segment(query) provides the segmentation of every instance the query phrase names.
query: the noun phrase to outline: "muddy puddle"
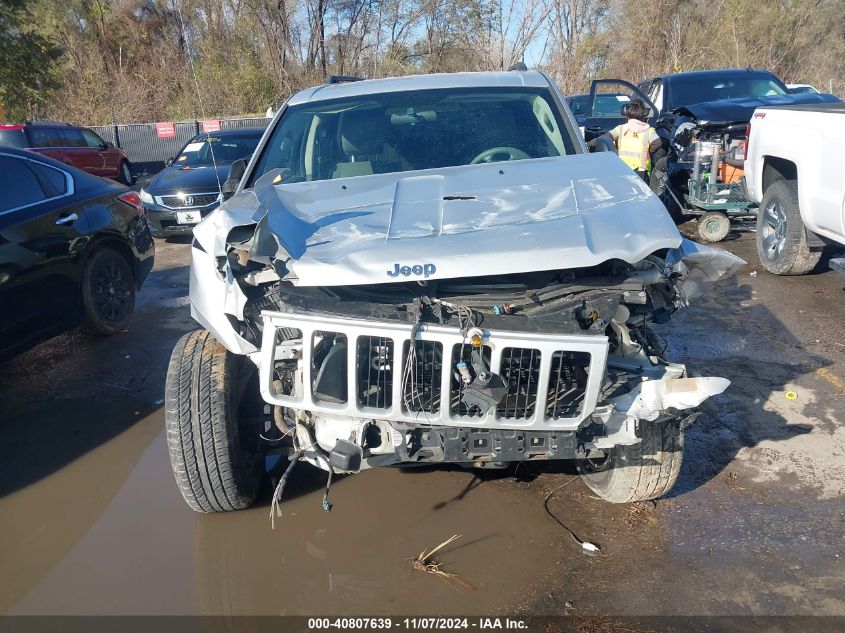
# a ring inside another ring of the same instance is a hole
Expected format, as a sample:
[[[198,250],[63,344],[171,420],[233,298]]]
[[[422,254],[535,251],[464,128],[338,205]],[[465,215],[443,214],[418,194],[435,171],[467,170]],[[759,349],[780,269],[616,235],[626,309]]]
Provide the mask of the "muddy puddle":
[[[334,509],[328,514],[321,507],[325,475],[303,463],[293,473],[274,532],[269,522],[269,490],[253,510],[223,515],[197,515],[186,508],[172,479],[163,432],[163,411],[141,412],[142,404],[126,400],[96,403],[89,400],[48,405],[28,416],[32,427],[59,434],[58,422],[80,434],[108,419],[122,431],[108,437],[87,437],[91,447],[64,454],[43,465],[31,482],[22,477],[0,500],[1,556],[6,573],[0,575],[0,611],[16,614],[373,614],[490,613],[541,589],[542,580],[563,558],[580,556],[545,515],[541,500],[508,478],[478,481],[470,471],[381,469],[337,480],[330,491]],[[407,559],[457,533],[463,537],[437,558],[447,570],[460,574],[475,589],[458,589],[441,578],[411,570]],[[36,459],[38,451],[30,447],[27,459]]]

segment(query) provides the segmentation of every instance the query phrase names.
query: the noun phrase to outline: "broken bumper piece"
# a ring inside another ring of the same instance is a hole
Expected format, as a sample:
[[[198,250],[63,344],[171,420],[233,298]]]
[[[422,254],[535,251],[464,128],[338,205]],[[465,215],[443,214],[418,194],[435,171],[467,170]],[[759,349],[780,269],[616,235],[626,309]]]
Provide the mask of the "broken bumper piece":
[[[329,458],[308,460],[316,466],[346,472],[394,464],[460,463],[482,468],[535,459],[575,459],[589,451],[639,443],[641,423],[660,423],[687,418],[687,411],[729,386],[724,378],[687,378],[682,364],[654,365],[608,355],[608,337],[484,331],[482,346],[474,347],[458,329],[427,324],[417,327],[408,324],[352,319],[327,315],[263,312],[263,345],[251,358],[259,365],[260,387],[264,400],[288,412],[287,422],[301,446],[319,446]],[[473,378],[484,372],[501,387],[496,401],[485,407],[482,399],[465,398],[476,382],[465,380],[458,366],[471,363],[473,357],[484,366]]]

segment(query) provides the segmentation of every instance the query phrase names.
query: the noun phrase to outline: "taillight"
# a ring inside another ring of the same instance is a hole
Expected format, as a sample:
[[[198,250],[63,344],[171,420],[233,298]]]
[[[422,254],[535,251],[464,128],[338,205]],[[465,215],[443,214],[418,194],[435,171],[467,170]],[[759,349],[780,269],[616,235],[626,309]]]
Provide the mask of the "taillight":
[[[128,191],[117,196],[118,199],[136,208],[136,211],[139,216],[144,215],[144,208],[140,197],[135,191]]]

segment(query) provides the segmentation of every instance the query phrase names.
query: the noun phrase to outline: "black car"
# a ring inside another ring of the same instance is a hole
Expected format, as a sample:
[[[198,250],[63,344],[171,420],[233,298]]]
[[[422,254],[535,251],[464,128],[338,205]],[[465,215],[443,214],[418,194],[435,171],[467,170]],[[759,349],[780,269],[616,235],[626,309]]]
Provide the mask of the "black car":
[[[249,160],[263,133],[264,129],[247,128],[198,134],[183,147],[177,156],[168,161],[164,169],[147,183],[140,191],[140,196],[154,235],[161,236],[189,234],[197,223],[223,201],[222,184],[227,180],[232,164],[239,160]]]
[[[4,360],[81,323],[90,333],[108,335],[123,331],[131,316],[136,292],[154,265],[154,245],[138,195],[119,183],[92,175],[36,153],[0,146],[0,360]]]

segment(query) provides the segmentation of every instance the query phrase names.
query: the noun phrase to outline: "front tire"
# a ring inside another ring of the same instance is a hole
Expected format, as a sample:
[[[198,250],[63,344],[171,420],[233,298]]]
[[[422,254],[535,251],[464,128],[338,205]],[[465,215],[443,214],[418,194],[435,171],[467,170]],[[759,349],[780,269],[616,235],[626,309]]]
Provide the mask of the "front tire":
[[[796,183],[792,180],[779,180],[767,188],[758,210],[756,238],[758,254],[762,264],[768,272],[778,275],[801,275],[810,272],[818,263],[822,254],[820,250],[812,251],[808,245],[806,232],[800,213]]]
[[[600,462],[584,459],[578,461],[578,468],[586,485],[601,498],[613,503],[627,503],[655,499],[669,492],[677,481],[683,458],[683,432],[678,421],[641,422],[642,440],[639,444],[627,446],[617,446],[610,450],[606,458]]]
[[[256,370],[246,358],[229,352],[208,331],[200,330],[184,335],[175,346],[168,369],[165,394],[165,422],[169,452],[175,479],[185,501],[193,510],[204,513],[234,511],[249,507],[257,496],[263,475],[262,454],[255,445],[251,446],[239,425],[241,405]]]
[[[128,323],[134,310],[135,294],[135,284],[133,270],[126,258],[110,248],[102,248],[92,256],[85,266],[82,277],[83,328],[91,334],[103,336],[113,335],[123,330]]]

